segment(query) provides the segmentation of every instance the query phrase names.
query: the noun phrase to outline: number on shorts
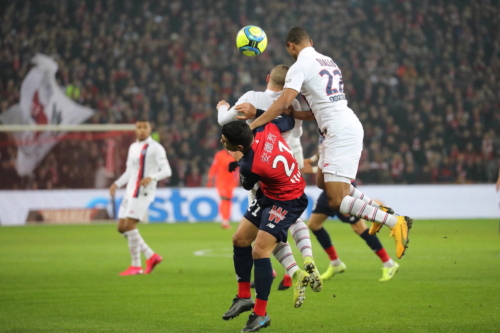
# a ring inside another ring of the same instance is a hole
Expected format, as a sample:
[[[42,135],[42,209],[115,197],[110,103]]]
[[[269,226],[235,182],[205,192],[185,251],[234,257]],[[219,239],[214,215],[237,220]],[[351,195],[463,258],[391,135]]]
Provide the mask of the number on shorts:
[[[254,217],[258,217],[257,216],[258,211],[262,208],[257,204],[257,199],[254,199],[250,205],[248,209]],[[255,205],[255,210],[254,208]]]

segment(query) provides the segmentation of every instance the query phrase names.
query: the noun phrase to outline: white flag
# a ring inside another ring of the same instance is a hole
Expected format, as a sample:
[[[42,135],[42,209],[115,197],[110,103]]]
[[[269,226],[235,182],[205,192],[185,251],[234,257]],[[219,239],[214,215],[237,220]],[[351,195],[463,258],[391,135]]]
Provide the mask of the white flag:
[[[58,67],[57,63],[52,58],[38,53],[31,61],[36,65],[29,72],[22,82],[19,105],[13,107],[0,118],[4,124],[63,125],[73,125],[81,123],[93,115],[93,110],[78,104],[66,96],[64,92],[58,85],[55,78]],[[39,132],[27,131],[15,133],[14,137],[18,146],[18,152],[16,164],[16,169],[19,176],[29,176],[36,167],[64,134],[64,132]]]

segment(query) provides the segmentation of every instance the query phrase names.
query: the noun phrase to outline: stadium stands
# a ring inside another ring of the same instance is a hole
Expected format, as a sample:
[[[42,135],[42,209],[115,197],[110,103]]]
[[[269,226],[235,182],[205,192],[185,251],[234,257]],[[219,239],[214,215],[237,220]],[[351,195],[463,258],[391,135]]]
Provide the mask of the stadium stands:
[[[265,88],[265,75],[276,63],[292,64],[284,46],[285,35],[292,26],[303,26],[311,34],[317,50],[332,56],[342,70],[349,104],[364,124],[365,144],[358,175],[363,183],[455,183],[490,182],[496,179],[500,154],[500,16],[498,0],[467,1],[406,1],[402,0],[350,1],[299,0],[282,2],[233,0],[204,1],[130,0],[33,1],[22,0],[2,3],[0,7],[0,93],[0,112],[18,101],[20,84],[30,67],[30,59],[37,51],[53,56],[59,63],[58,81],[72,99],[97,111],[89,123],[130,123],[141,116],[153,120],[174,172],[167,186],[200,185],[200,174],[206,174],[212,158],[220,146],[214,106],[221,99],[234,103],[245,91]],[[30,181],[17,177],[14,168],[15,146],[0,145],[1,188],[86,188],[97,186],[96,175],[102,175],[105,142],[73,142],[72,155],[60,154],[70,144],[63,141],[45,158]],[[248,58],[239,53],[234,44],[235,33],[246,24],[255,24],[264,28],[269,38],[269,48],[258,58]],[[307,155],[315,151],[318,133],[314,122],[305,126],[303,142]],[[123,171],[124,165],[118,163],[116,173]],[[0,141],[7,141],[8,137],[2,134]]]

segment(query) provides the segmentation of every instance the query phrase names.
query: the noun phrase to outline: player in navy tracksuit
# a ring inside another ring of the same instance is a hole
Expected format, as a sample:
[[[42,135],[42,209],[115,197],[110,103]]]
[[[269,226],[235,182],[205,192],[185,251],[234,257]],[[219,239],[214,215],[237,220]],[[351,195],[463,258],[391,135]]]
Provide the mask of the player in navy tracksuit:
[[[233,237],[234,265],[238,281],[238,294],[229,310],[224,314],[223,319],[227,320],[233,318],[246,311],[253,310],[243,331],[254,331],[270,325],[270,319],[266,311],[267,302],[273,280],[273,275],[270,256],[279,241],[286,242],[289,228],[301,215],[307,207],[308,199],[304,193],[305,183],[291,150],[280,134],[292,129],[294,125],[293,117],[282,116],[252,132],[247,124],[241,121],[234,121],[224,125],[222,129],[222,144],[239,160],[241,184],[247,190],[251,190],[257,182],[261,183],[255,199],[240,222],[237,232]],[[255,267],[254,276],[256,295],[256,303],[251,299],[250,288],[251,270]],[[299,270],[295,275],[307,286],[309,279],[307,272]]]

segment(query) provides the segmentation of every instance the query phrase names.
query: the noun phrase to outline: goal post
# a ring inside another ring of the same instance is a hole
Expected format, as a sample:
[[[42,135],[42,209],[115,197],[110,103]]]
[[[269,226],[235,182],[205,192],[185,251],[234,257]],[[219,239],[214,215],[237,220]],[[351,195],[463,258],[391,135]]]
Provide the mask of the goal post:
[[[69,125],[8,125],[2,124],[0,128],[0,172],[1,176],[0,189],[70,189],[93,188],[105,188],[125,170],[126,159],[129,146],[136,140],[135,133],[135,124],[91,124]]]
[[[127,131],[135,131],[135,124],[90,124],[68,125],[4,125],[0,124],[0,132],[23,132],[27,131],[34,132],[45,132],[49,131],[66,132],[94,132]]]

